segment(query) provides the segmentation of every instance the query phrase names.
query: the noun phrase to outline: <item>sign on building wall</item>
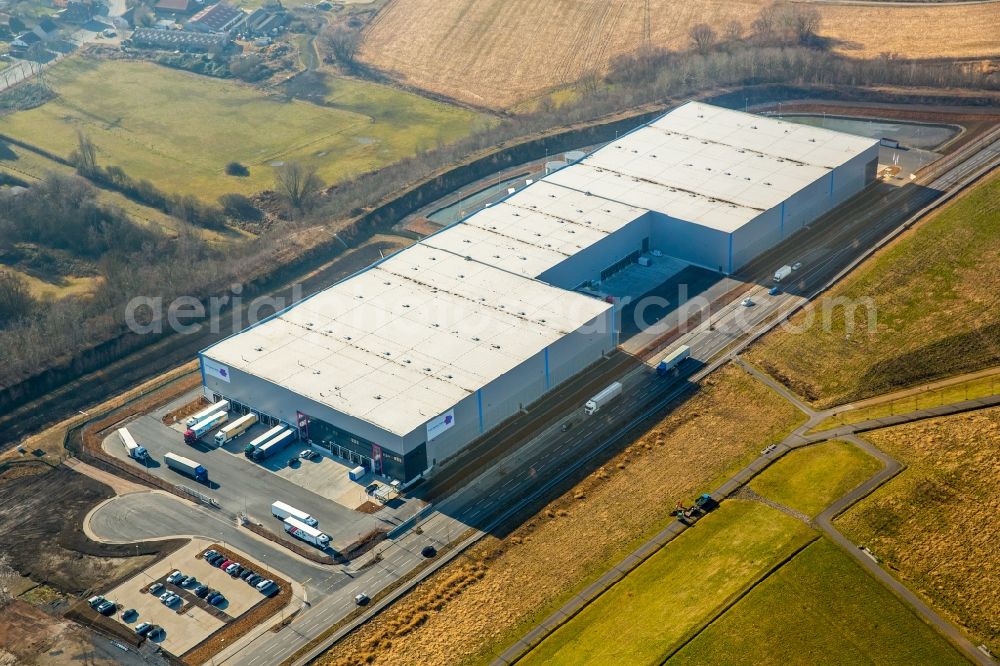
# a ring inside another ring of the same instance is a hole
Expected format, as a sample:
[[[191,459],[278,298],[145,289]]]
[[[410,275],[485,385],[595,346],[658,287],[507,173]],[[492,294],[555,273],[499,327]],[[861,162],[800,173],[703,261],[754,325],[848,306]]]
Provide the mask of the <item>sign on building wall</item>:
[[[299,411],[297,411],[297,426],[300,431],[300,437],[307,440],[309,436],[309,416]]]
[[[426,427],[427,433],[427,442],[431,441],[442,434],[454,425],[454,410],[450,410],[428,422]]]
[[[377,473],[381,474],[383,470],[382,459],[382,448],[376,444],[372,443],[372,456],[374,471]]]
[[[203,368],[205,375],[217,378],[229,383],[231,379],[229,370],[226,366],[216,362],[206,357],[202,357]]]

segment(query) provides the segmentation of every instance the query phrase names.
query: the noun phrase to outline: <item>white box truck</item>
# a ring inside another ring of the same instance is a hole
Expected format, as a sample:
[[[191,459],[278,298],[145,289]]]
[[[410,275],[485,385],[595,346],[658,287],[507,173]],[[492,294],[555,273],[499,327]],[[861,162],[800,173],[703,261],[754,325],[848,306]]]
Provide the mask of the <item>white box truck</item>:
[[[270,429],[266,432],[250,441],[244,449],[244,454],[247,458],[251,458],[254,451],[259,447],[285,430],[285,426],[279,424]]]
[[[184,442],[193,446],[202,436],[225,423],[228,419],[228,413],[224,411],[220,411],[211,415],[189,427],[184,434]]]
[[[284,518],[284,528],[286,532],[295,537],[322,549],[326,549],[330,541],[330,537],[317,529],[302,522],[293,517]]]
[[[258,421],[257,415],[253,413],[249,413],[239,418],[225,426],[215,435],[214,439],[217,445],[222,446],[243,434]]]
[[[584,410],[587,415],[591,415],[595,413],[622,393],[622,384],[619,382],[614,382],[585,403]]]
[[[291,517],[300,521],[311,527],[317,527],[318,521],[310,515],[305,512],[298,509],[281,501],[276,501],[271,504],[272,515],[282,520]]]
[[[117,433],[128,455],[132,458],[138,461],[145,461],[148,457],[148,451],[143,447],[139,446],[129,431],[125,428],[119,428]]]
[[[285,447],[296,439],[296,431],[290,428],[268,441],[262,445],[254,449],[251,455],[251,459],[255,461],[260,461],[265,459]]]
[[[777,283],[781,281],[792,273],[792,267],[789,265],[784,265],[776,271],[773,277],[773,281]]]
[[[190,428],[200,421],[220,411],[229,412],[230,404],[228,400],[222,400],[203,409],[189,417],[185,422],[186,427]]]

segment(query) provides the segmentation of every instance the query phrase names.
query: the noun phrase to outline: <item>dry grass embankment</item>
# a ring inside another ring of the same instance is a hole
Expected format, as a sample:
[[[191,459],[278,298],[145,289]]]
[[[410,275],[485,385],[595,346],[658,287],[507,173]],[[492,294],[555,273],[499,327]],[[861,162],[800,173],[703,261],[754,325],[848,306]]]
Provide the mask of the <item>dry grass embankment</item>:
[[[1000,357],[1000,191],[1000,173],[978,185],[904,235],[837,285],[814,309],[801,312],[791,319],[792,328],[771,333],[745,355],[754,363],[821,408],[857,401],[935,380],[996,365]],[[873,312],[875,326],[869,326]]]
[[[589,70],[603,72],[614,57],[634,51],[642,43],[643,3],[632,0],[555,0],[545,3],[527,0],[396,0],[383,9],[366,34],[361,59],[410,85],[478,106],[502,109],[556,87],[579,81]],[[1000,40],[996,39],[996,5],[888,7],[823,4],[816,5],[823,17],[820,35],[833,39],[839,52],[856,57],[871,57],[887,51],[915,58],[988,56],[1000,54]],[[691,27],[705,21],[721,32],[730,21],[739,21],[746,32],[768,0],[651,0],[651,40],[654,45],[676,50],[689,48]]]
[[[769,442],[778,440],[803,420],[799,412],[738,368],[728,367],[707,379],[703,389],[648,433],[505,538],[488,537],[327,653],[318,662],[327,666],[370,663],[398,666],[469,662],[487,659],[517,639],[521,634],[671,520],[670,514],[677,500],[690,501],[693,494],[710,489]]]
[[[957,625],[967,630],[976,645],[984,641],[994,654],[1000,653],[1000,563],[996,547],[1000,540],[1000,484],[1000,409],[991,409],[871,432],[865,438],[907,465],[907,469],[837,520],[838,525],[853,542],[867,545],[894,574]]]

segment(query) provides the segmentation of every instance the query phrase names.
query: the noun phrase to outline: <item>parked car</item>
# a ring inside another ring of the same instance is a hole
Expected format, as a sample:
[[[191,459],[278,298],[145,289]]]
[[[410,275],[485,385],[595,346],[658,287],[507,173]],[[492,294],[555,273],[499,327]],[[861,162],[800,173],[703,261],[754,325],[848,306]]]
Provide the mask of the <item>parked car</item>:
[[[147,637],[152,630],[156,626],[148,622],[142,622],[135,627],[135,632],[138,636],[143,637]]]
[[[359,594],[355,596],[355,603],[360,606],[364,606],[368,604],[370,600],[367,594],[363,593],[359,593]]]
[[[255,574],[250,568],[244,568],[240,575],[240,579],[245,581]]]
[[[218,553],[218,552],[213,549],[208,549],[203,555],[204,560],[208,560],[213,557],[219,554]]]
[[[741,305],[744,307],[751,307],[755,305],[755,302],[750,298],[746,298],[741,301]]]
[[[130,608],[123,611],[120,616],[121,620],[126,623],[132,623],[137,619],[139,614],[134,608]]]
[[[208,602],[215,606],[219,606],[227,601],[226,597],[222,593],[218,593]]]
[[[273,583],[273,581],[269,579],[266,579],[261,581],[255,585],[256,589],[261,590],[263,590],[268,585]]]
[[[164,585],[161,583],[155,583],[148,589],[149,593],[155,596],[161,594],[164,589]]]
[[[239,570],[239,563],[234,562],[229,565],[223,569],[227,574],[234,575],[234,571],[235,572]]]
[[[107,600],[102,596],[98,595],[88,599],[88,603],[91,607],[95,609]]]
[[[771,288],[767,293],[771,296],[775,296],[780,294],[781,293],[779,288],[775,286]]]
[[[175,570],[166,578],[166,582],[173,584],[178,582],[182,577],[183,579],[183,575],[180,570]]]
[[[268,597],[272,597],[276,595],[280,590],[280,586],[273,582],[260,591],[262,594]]]
[[[208,560],[211,565],[216,567],[223,562],[226,558],[220,554],[216,554]]]
[[[227,568],[231,565],[235,563],[234,561],[227,559],[224,560],[224,561],[218,564],[218,568],[225,570]]]
[[[209,592],[209,588],[204,584],[200,584],[193,589],[193,593],[200,598],[205,598]]]
[[[254,574],[248,578],[246,582],[251,585],[256,586],[260,582],[264,580],[263,576],[256,574]]]
[[[99,613],[105,616],[109,616],[113,614],[117,607],[116,602],[109,601],[105,601],[98,605],[96,609]]]
[[[314,450],[310,449],[306,449],[300,452],[299,457],[302,459],[311,461],[320,458],[320,454]]]

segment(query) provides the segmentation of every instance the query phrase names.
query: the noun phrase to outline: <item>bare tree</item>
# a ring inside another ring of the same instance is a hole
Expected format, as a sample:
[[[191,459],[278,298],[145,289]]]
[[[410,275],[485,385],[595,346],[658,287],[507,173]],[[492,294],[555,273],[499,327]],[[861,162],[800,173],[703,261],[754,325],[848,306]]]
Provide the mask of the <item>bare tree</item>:
[[[821,24],[821,16],[818,10],[813,7],[799,6],[792,6],[787,9],[790,15],[788,21],[789,27],[797,39],[801,44],[806,44],[813,40]]]
[[[776,8],[773,6],[763,8],[757,18],[752,24],[752,28],[756,36],[767,39],[772,36],[776,30],[778,21]]]
[[[314,166],[304,166],[297,162],[287,162],[277,171],[275,183],[276,188],[288,204],[293,216],[295,211],[303,212],[310,209],[314,204],[324,184],[317,174]]]
[[[77,148],[70,156],[70,160],[81,175],[88,176],[94,174],[97,168],[96,147],[87,135],[81,131],[77,131]]]
[[[724,30],[724,37],[726,41],[734,42],[740,40],[743,35],[743,24],[737,20],[732,20],[727,23]]]
[[[322,35],[320,41],[321,47],[332,55],[332,60],[340,64],[346,71],[353,72],[358,68],[357,56],[361,43],[361,32],[342,26],[338,26],[325,31]],[[331,60],[328,56],[327,60]]]
[[[0,270],[0,328],[16,322],[30,315],[36,304],[35,300],[23,279],[16,274]]]
[[[696,51],[702,54],[707,53],[716,42],[716,33],[710,26],[704,23],[700,23],[692,27],[690,31],[691,42]]]

